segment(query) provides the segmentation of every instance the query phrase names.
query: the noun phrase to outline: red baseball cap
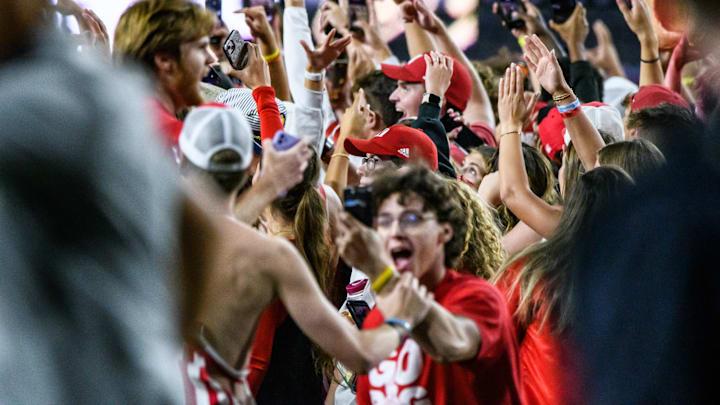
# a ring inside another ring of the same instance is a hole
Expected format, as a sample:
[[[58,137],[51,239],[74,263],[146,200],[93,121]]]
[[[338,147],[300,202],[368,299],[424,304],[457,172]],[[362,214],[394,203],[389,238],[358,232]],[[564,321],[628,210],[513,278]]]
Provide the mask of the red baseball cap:
[[[451,79],[450,85],[445,94],[445,99],[450,103],[461,110],[465,109],[471,94],[472,83],[470,75],[467,70],[457,59],[453,58],[453,73]],[[426,63],[423,55],[429,55],[429,51],[412,59],[407,63],[403,65],[382,64],[381,67],[383,73],[392,79],[413,83],[424,83],[424,77],[426,70]]]
[[[552,160],[558,162],[557,153],[562,150],[564,143],[564,137],[566,129],[563,118],[556,107],[550,110],[545,118],[540,123],[538,129],[538,135],[542,143],[542,152]]]
[[[421,160],[427,163],[432,170],[437,171],[438,167],[438,159],[437,148],[430,138],[423,132],[417,129],[398,124],[387,128],[368,140],[351,138],[345,140],[344,147],[349,154],[357,156],[364,156],[368,153],[383,156],[395,156],[406,161],[412,161]]]
[[[663,103],[668,103],[689,109],[691,109],[690,104],[679,94],[662,85],[656,84],[652,84],[641,87],[637,93],[632,97],[631,104],[631,111],[635,112],[644,108],[655,107]]]

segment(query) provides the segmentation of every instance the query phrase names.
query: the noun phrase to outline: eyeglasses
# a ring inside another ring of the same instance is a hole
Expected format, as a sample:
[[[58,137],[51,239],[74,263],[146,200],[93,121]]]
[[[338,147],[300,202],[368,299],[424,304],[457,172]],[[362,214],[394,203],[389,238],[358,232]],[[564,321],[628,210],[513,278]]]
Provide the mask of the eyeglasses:
[[[376,218],[375,223],[377,230],[390,229],[397,220],[400,230],[404,231],[415,228],[425,221],[428,220],[435,219],[435,215],[431,213],[422,214],[417,212],[407,211],[409,212],[403,212],[397,219],[389,215],[381,215]]]
[[[376,167],[378,162],[382,161],[379,157],[375,156],[371,156],[369,157],[363,157],[362,160],[362,165],[367,167],[366,168],[370,170],[374,170]]]
[[[211,36],[209,39],[209,41],[210,45],[217,46],[223,41],[224,37],[220,36]]]

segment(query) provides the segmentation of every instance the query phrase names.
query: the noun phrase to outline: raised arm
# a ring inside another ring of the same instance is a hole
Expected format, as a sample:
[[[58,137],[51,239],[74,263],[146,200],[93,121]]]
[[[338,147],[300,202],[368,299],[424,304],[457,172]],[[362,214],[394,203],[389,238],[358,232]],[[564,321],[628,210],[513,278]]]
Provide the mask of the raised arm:
[[[341,121],[338,139],[334,146],[334,150],[326,172],[324,183],[332,188],[339,197],[342,198],[344,190],[347,185],[347,181],[349,164],[349,156],[344,147],[344,143],[346,139],[360,136],[367,121],[368,114],[367,103],[364,95],[364,91],[360,88],[352,105],[346,109]]]
[[[399,6],[403,15],[405,30],[405,35],[410,58],[413,58],[424,53],[436,50],[436,46],[429,32],[423,29],[421,25],[416,21],[420,18],[412,0],[394,0]]]
[[[525,99],[522,73],[517,65],[513,64],[506,72],[499,84],[498,109],[500,121],[499,132],[499,158],[498,158],[500,193],[503,202],[517,217],[543,236],[547,237],[553,232],[559,221],[562,212],[560,207],[550,205],[534,194],[530,188],[522,153],[522,146],[520,135],[526,121],[533,110],[537,97],[536,93],[529,101]]]
[[[267,62],[263,58],[259,46],[250,43],[249,60],[247,67],[240,71],[233,71],[242,82],[249,88],[253,90],[252,95],[256,102],[258,114],[260,118],[261,128],[261,137],[263,141],[267,139],[272,139],[276,132],[283,129],[283,124],[275,97],[274,89],[270,85],[270,74]]]
[[[614,44],[612,36],[608,28],[602,20],[596,20],[592,27],[598,43],[596,48],[588,50],[588,59],[598,68],[604,70],[607,77],[626,77],[616,48]]]
[[[543,88],[551,94],[559,108],[570,105],[577,101],[579,103],[572,90],[565,80],[554,52],[550,52],[537,37],[529,37],[524,55],[529,67],[537,76]],[[584,167],[589,170],[595,167],[598,152],[605,144],[597,130],[578,106],[575,112],[564,119],[565,125]]]
[[[470,74],[472,87],[471,92],[471,96],[463,113],[463,118],[472,123],[479,122],[484,122],[492,128],[495,128],[495,118],[490,101],[479,75],[464,52],[457,46],[450,36],[446,27],[442,20],[426,6],[423,0],[413,0],[413,5],[416,10],[417,22],[422,28],[434,35],[438,50],[450,55],[463,65]]]
[[[265,208],[283,192],[288,190],[302,181],[304,171],[308,164],[308,160],[312,155],[307,138],[303,137],[296,145],[285,151],[275,151],[271,140],[267,139],[263,142],[263,149],[261,169],[256,182],[246,191],[238,197],[233,209],[235,218],[249,225],[253,225]]]
[[[658,39],[652,23],[649,8],[644,0],[631,0],[632,8],[628,8],[625,0],[616,0],[616,3],[629,27],[636,34],[641,46],[641,56],[639,86],[641,87],[651,84],[663,84],[664,80],[664,76],[658,48]]]
[[[250,28],[253,36],[258,39],[261,48],[262,54],[268,65],[271,79],[271,83],[278,98],[284,101],[291,101],[291,96],[288,81],[281,49],[269,23],[263,6],[255,6],[236,11],[236,13],[244,13],[246,22]]]
[[[411,127],[422,130],[435,144],[438,154],[439,171],[443,174],[451,178],[458,178],[450,160],[450,148],[448,139],[443,125],[440,120],[441,109],[440,105],[434,104],[428,101],[421,104],[418,111],[418,117]],[[426,92],[437,96],[444,100],[445,94],[450,85],[450,81],[453,73],[453,68],[454,62],[452,58],[433,51],[428,55],[422,55],[426,62],[425,82]]]
[[[306,335],[332,356],[351,369],[360,373],[365,373],[389,356],[392,351],[396,349],[405,333],[396,327],[385,324],[374,329],[359,331],[342,318],[323,295],[306,264],[291,245],[282,244],[286,246],[277,252],[271,273],[279,296],[291,316]],[[397,282],[379,297],[377,304],[385,317],[401,319],[413,326],[424,319],[430,306],[431,298],[423,287],[418,286],[417,281],[408,274]]]

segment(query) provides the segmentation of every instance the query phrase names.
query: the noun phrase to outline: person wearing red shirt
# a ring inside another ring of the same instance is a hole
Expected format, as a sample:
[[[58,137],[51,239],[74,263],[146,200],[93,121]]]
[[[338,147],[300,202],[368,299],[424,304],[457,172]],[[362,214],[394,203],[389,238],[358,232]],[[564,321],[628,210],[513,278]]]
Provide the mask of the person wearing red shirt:
[[[199,86],[202,79],[208,72],[210,65],[216,63],[216,58],[209,46],[209,35],[215,25],[215,17],[213,13],[187,0],[143,0],[135,3],[124,12],[119,21],[114,37],[114,57],[119,60],[135,62],[151,72],[156,91],[149,107],[156,118],[156,124],[166,144],[171,147],[176,147],[183,123],[176,117],[189,107],[201,105],[203,101]]]
[[[347,262],[360,270],[376,272],[383,268],[390,278],[394,273],[411,274],[418,278],[420,285],[433,293],[435,298],[425,318],[412,331],[409,337],[383,361],[368,373],[359,377],[357,387],[357,404],[522,404],[515,335],[505,299],[496,288],[480,278],[455,272],[452,267],[462,250],[466,226],[462,209],[456,199],[451,198],[442,178],[424,167],[408,166],[379,176],[372,184],[375,230],[365,227],[349,215],[341,216],[340,236],[337,241],[341,256]],[[390,321],[377,306],[370,312],[363,325],[364,330]],[[382,290],[383,286],[374,282],[373,290]]]

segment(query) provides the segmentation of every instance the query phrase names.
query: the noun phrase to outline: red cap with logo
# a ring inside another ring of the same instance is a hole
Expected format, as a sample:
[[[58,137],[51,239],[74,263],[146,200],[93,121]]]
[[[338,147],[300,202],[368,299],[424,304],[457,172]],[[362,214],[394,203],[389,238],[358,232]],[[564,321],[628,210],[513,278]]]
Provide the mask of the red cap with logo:
[[[453,58],[453,73],[451,79],[450,85],[445,94],[445,98],[448,102],[461,110],[465,109],[471,94],[472,83],[470,75],[466,68],[457,60]],[[429,55],[429,53],[425,53],[414,58],[404,65],[381,64],[381,68],[383,73],[392,79],[412,83],[424,83],[424,77],[426,70],[426,63],[423,55]]]
[[[344,147],[349,154],[357,156],[364,156],[369,153],[381,156],[394,156],[402,159],[406,161],[412,161],[421,160],[428,164],[431,169],[435,171],[438,169],[438,159],[437,148],[430,138],[423,132],[417,129],[398,124],[387,128],[369,140],[351,138],[345,140]]]
[[[635,112],[644,108],[655,107],[663,103],[668,103],[689,109],[691,108],[688,102],[679,94],[662,85],[656,84],[652,84],[641,87],[637,93],[632,97],[631,106],[631,111]]]

